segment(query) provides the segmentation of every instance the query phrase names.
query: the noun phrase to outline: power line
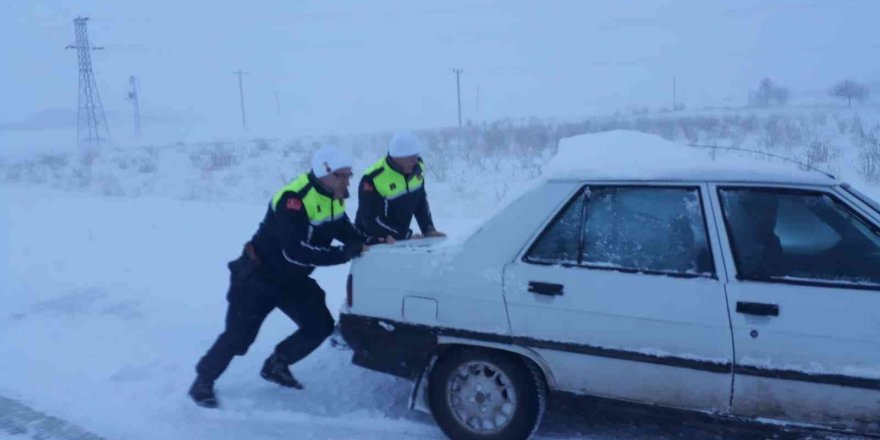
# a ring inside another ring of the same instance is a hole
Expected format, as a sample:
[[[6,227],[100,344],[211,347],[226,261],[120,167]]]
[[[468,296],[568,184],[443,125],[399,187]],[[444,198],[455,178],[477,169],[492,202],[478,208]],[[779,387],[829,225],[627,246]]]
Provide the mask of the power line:
[[[100,144],[102,140],[110,141],[110,134],[91,63],[91,50],[103,50],[103,47],[91,46],[88,37],[87,25],[88,17],[78,17],[74,20],[75,28],[75,44],[67,45],[65,49],[77,49],[79,75],[77,125],[77,142],[81,145],[84,140],[90,143]],[[87,132],[87,137],[83,139],[83,131]]]

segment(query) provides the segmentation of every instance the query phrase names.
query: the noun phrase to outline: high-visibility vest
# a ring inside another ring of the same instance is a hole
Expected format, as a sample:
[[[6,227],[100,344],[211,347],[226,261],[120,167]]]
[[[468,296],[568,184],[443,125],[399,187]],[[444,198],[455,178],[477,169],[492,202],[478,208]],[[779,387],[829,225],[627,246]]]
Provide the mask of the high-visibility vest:
[[[285,186],[275,194],[272,200],[272,207],[273,211],[277,211],[277,205],[285,193],[290,192],[297,194],[301,201],[311,224],[316,226],[326,222],[341,219],[345,214],[345,210],[344,201],[323,195],[314,188],[309,179],[308,173],[304,173]]]
[[[366,175],[372,175],[378,172],[373,178],[373,184],[379,195],[388,200],[392,200],[408,193],[420,189],[424,184],[424,165],[420,162],[418,166],[422,168],[422,172],[415,173],[407,180],[403,174],[393,169],[387,162],[387,155],[366,170]]]

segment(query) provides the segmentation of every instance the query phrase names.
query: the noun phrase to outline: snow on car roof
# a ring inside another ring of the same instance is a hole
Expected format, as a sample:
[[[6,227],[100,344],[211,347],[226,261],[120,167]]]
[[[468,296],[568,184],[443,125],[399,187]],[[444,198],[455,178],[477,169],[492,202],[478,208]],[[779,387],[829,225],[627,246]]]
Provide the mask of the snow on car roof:
[[[557,155],[552,158],[545,169],[545,177],[599,180],[660,180],[689,181],[758,182],[808,184],[825,185],[839,183],[836,179],[819,171],[807,170],[795,163],[763,154],[732,150],[691,147],[669,141],[659,136],[633,131],[617,130],[583,135],[560,139]]]

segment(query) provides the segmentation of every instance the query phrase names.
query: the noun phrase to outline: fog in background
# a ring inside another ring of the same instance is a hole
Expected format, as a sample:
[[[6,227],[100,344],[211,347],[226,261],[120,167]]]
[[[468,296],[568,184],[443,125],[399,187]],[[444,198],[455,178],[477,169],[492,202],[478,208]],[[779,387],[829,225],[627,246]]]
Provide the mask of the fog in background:
[[[402,128],[433,128],[457,125],[455,68],[462,68],[461,89],[463,119],[478,122],[513,117],[576,118],[634,107],[657,109],[672,107],[673,77],[677,84],[677,100],[690,108],[746,105],[749,92],[766,76],[789,89],[799,103],[833,102],[826,94],[832,83],[848,77],[868,83],[880,81],[880,39],[876,31],[880,2],[864,0],[615,1],[450,1],[436,2],[382,1],[263,1],[235,2],[154,0],[147,2],[80,0],[75,2],[6,0],[0,8],[4,62],[0,74],[3,102],[0,108],[0,146],[75,142],[78,67],[75,51],[63,49],[74,42],[73,18],[88,15],[90,43],[105,49],[93,52],[93,65],[114,141],[123,142],[132,135],[132,107],[125,99],[130,74],[138,77],[145,138],[169,142],[243,136],[280,136],[365,133]],[[249,132],[242,131],[237,77],[232,73],[239,69],[249,72],[243,79]]]

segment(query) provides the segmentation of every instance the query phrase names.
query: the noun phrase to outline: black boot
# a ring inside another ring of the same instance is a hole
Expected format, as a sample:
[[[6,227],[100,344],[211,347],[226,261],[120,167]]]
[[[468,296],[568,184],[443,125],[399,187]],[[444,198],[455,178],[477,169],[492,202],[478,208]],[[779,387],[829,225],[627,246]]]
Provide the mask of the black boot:
[[[198,376],[189,390],[189,394],[197,405],[207,408],[218,408],[218,402],[215,395],[213,387],[214,383]]]
[[[260,373],[261,377],[268,381],[287,387],[298,389],[303,389],[303,385],[294,378],[287,365],[277,360],[276,356],[274,354],[266,360]]]
[[[331,347],[338,350],[343,351],[348,351],[352,349],[346,342],[339,331],[339,327],[336,327],[329,337],[329,342]]]

